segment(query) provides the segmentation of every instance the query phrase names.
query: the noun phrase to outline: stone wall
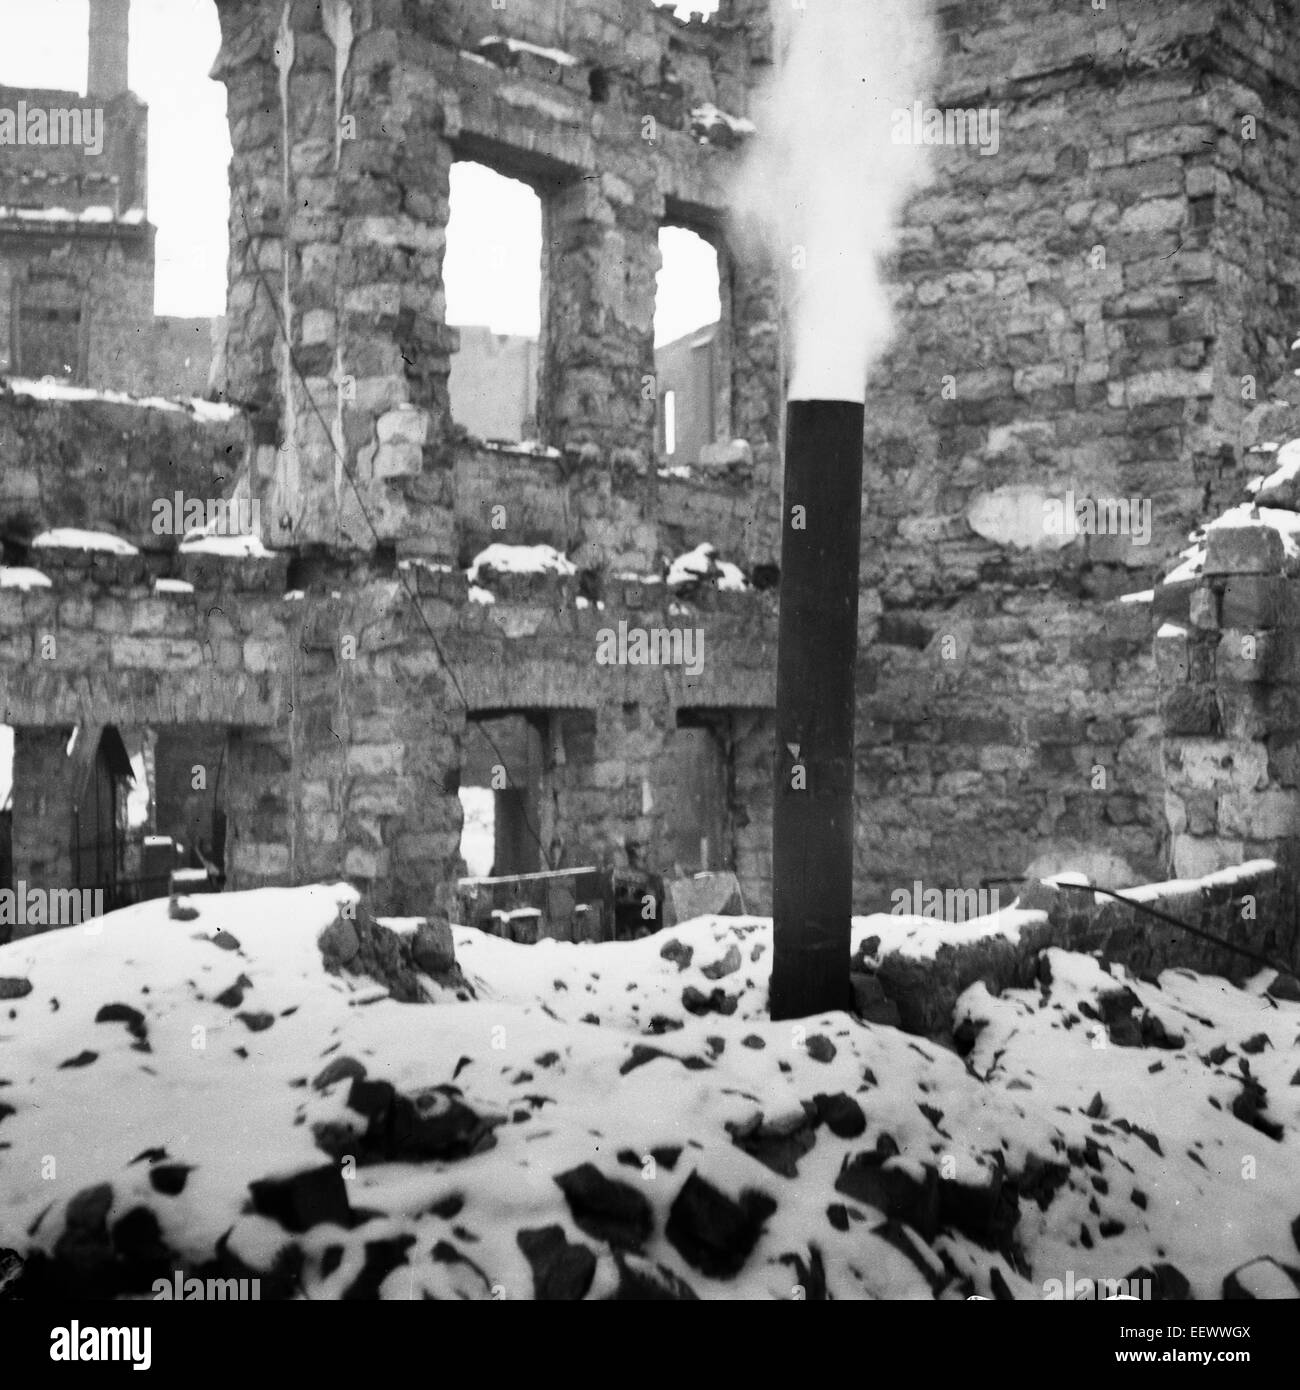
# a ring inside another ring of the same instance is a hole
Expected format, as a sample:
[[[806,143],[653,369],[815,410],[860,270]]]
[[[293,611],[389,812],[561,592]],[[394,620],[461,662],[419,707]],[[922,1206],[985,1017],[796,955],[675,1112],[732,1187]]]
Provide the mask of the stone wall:
[[[132,94],[86,97],[67,91],[0,87],[0,108],[8,112],[75,111],[82,116],[65,134],[81,133],[82,143],[0,144],[0,372],[34,376],[52,375],[107,389],[138,391],[188,389],[192,377],[160,370],[154,321],[154,230],[147,222],[148,109]],[[68,335],[41,321],[40,312],[19,332],[19,304],[40,294],[40,280],[60,280],[60,305],[75,302],[81,319],[71,351],[64,348]],[[38,349],[46,339],[59,345],[53,354]],[[211,349],[205,345],[203,369],[205,376]],[[95,135],[102,137],[102,149],[94,149]]]
[[[1029,988],[1040,982],[1047,947],[1090,952],[1149,979],[1168,969],[1189,969],[1243,983],[1273,965],[1280,977],[1268,987],[1278,998],[1293,999],[1300,962],[1295,877],[1271,861],[1252,861],[1212,875],[1142,885],[1125,894],[1132,904],[1080,889],[1034,882],[1025,885],[1018,904],[1033,913],[1002,932],[942,945],[931,955],[912,952],[887,936],[868,937],[855,964],[873,978],[880,995],[897,1011],[887,1016],[909,1031],[940,1037],[950,1037],[955,1004],[964,990],[981,981],[995,994],[1006,988]],[[1151,1037],[1151,1023],[1134,1018],[1117,988],[1115,1024],[1126,1030],[1133,1046],[1138,1037]],[[955,1042],[964,1050],[974,1040],[959,1029]],[[869,984],[857,988],[868,998],[877,993]]]
[[[40,564],[53,588],[0,592],[2,716],[22,730],[63,729],[87,715],[137,726],[217,725],[227,730],[228,867],[233,887],[343,875],[368,888],[377,911],[425,914],[443,905],[457,868],[458,782],[467,719],[524,712],[548,731],[539,831],[548,857],[607,866],[638,860],[654,871],[667,807],[655,797],[656,772],[682,709],[719,711],[731,730],[736,866],[750,908],[768,906],[775,597],[785,357],[778,268],[732,245],[727,188],[739,157],[735,137],[702,131],[690,113],[704,101],[742,117],[773,54],[758,2],[732,0],[707,24],[609,0],[511,5],[219,0],[233,149],[228,324],[218,383],[241,417],[221,427],[104,404],[0,407],[7,560]],[[997,107],[1000,149],[939,148],[937,183],[911,206],[892,273],[900,325],[894,349],[875,375],[868,415],[859,674],[857,907],[884,907],[898,885],[954,886],[1071,865],[1124,884],[1157,876],[1168,856],[1160,735],[1180,737],[1157,701],[1150,604],[1121,599],[1153,584],[1196,520],[1236,491],[1249,379],[1292,331],[1296,269],[1287,236],[1294,183],[1295,43],[1280,7],[1206,0],[1151,13],[980,3],[944,6],[941,104]],[[542,198],[546,246],[538,453],[489,451],[454,427],[446,387],[457,336],[446,323],[442,276],[451,162],[474,158],[529,182]],[[728,464],[679,479],[656,468],[652,320],[661,223],[693,226],[720,245],[730,417],[717,433],[745,441]],[[234,484],[261,501],[268,560],[183,555],[141,533],[140,502],[170,470],[203,487]],[[598,635],[619,625],[704,630],[703,671],[597,663]],[[463,567],[484,544],[542,542],[570,556],[578,575],[494,578],[490,603],[469,592]],[[1046,535],[1043,504],[1070,494],[1150,505],[1150,534]],[[707,540],[757,582],[748,592],[669,593],[665,561]],[[75,522],[139,540],[139,556],[26,555],[30,527]],[[1259,823],[1240,839],[1242,855],[1283,848]],[[153,590],[166,577],[189,580],[193,594]]]
[[[755,773],[769,753],[770,737],[754,739],[770,705],[774,611],[771,593],[673,595],[661,584],[609,584],[588,600],[571,577],[499,576],[493,603],[472,600],[465,572],[363,556],[349,567],[274,552],[261,559],[181,550],[175,538],[136,534],[149,548],[127,556],[72,548],[27,549],[16,533],[10,563],[37,566],[50,585],[0,588],[0,718],[51,766],[46,777],[23,752],[15,810],[15,874],[39,882],[50,847],[66,843],[57,778],[69,729],[84,719],[159,732],[171,744],[196,729],[195,746],[225,743],[222,806],[227,818],[226,869],[231,887],[343,877],[365,886],[383,912],[444,911],[459,866],[460,784],[468,718],[511,711],[529,714],[546,726],[548,754],[539,828],[544,853],[553,865],[654,863],[669,807],[655,801],[656,767],[676,727],[676,708],[755,711],[746,721],[745,827],[764,825],[766,782]],[[191,457],[207,468],[239,439],[238,421],[203,419],[185,411],[98,400],[33,402],[15,397],[9,413],[28,433],[60,419],[70,478],[86,433],[114,424],[142,469],[149,459]],[[600,636],[623,622],[648,628],[702,628],[705,660],[700,670],[597,663]],[[112,490],[85,484],[78,522],[99,529],[124,517]],[[754,904],[764,902],[766,870],[751,829],[741,851]]]
[[[151,357],[143,342],[152,322],[154,284],[153,229],[145,225],[111,224],[71,228],[62,223],[16,223],[0,217],[0,370],[13,374],[41,377],[52,375],[69,382],[119,390],[140,389],[148,379],[144,366]],[[52,276],[60,285],[62,298],[75,299],[80,315],[74,350],[57,354],[57,363],[31,341],[45,338],[49,330],[39,322],[19,330],[20,303],[33,297]]]
[[[0,108],[16,113],[24,103],[26,111],[82,111],[83,121],[68,127],[68,134],[83,133],[82,143],[24,143],[7,140],[0,148],[0,208],[56,207],[74,214],[88,208],[110,209],[119,216],[147,205],[148,108],[130,93],[87,97],[67,90],[0,86]],[[102,112],[102,126],[97,118],[89,126],[84,119],[85,112]],[[97,130],[102,133],[102,148],[95,150],[92,138]]]
[[[1242,376],[1265,370],[1284,334],[1293,334],[1297,267],[1287,234],[1295,199],[1295,34],[1280,9],[1201,3],[1160,10],[981,3],[940,9],[947,52],[937,105],[996,108],[1000,124],[997,154],[962,145],[936,148],[937,180],[910,208],[895,271],[898,335],[869,400],[863,581],[878,594],[860,722],[878,730],[863,766],[862,874],[897,883],[919,862],[940,882],[969,881],[977,872],[1017,874],[1046,850],[1101,867],[1112,886],[1156,875],[1166,862],[1154,687],[1143,609],[1110,601],[1150,585],[1199,518],[1235,494],[1241,475]],[[1150,538],[1111,534],[1050,537],[1043,528],[1045,501],[1122,498],[1150,506]],[[1257,139],[1244,138],[1243,114],[1258,117]]]
[[[12,390],[0,379],[0,537],[11,543],[25,541],[42,531],[62,526],[108,531],[142,549],[171,551],[179,535],[155,532],[155,520],[167,518],[155,504],[166,500],[175,511],[175,494],[204,503],[227,497],[245,464],[250,440],[248,422],[227,407],[142,408],[129,400],[58,390],[32,394],[21,385]]]
[[[1275,858],[1292,875],[1300,864],[1300,661],[1300,557],[1292,533],[1276,529],[1295,513],[1264,508],[1261,520],[1209,527],[1195,575],[1177,576],[1157,591],[1158,609],[1166,619],[1155,637],[1155,651],[1161,678],[1166,812],[1173,835],[1173,865],[1179,875],[1206,873],[1255,857]]]

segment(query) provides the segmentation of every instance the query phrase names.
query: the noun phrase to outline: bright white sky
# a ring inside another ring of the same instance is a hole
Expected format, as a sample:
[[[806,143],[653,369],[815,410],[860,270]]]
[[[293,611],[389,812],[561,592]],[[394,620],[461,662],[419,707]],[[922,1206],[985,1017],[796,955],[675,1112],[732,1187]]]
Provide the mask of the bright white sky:
[[[130,86],[150,107],[149,215],[158,229],[156,312],[182,316],[213,316],[225,311],[229,144],[223,87],[207,78],[219,48],[219,29],[213,0],[132,0]],[[541,232],[539,204],[527,189],[472,165],[453,169],[453,220],[448,239],[448,318],[451,323],[487,325],[498,332],[537,334],[539,322]],[[0,0],[0,83],[84,91],[87,65],[88,0]],[[689,233],[669,227],[660,239],[664,258],[656,323],[656,342],[668,342],[718,318],[716,260],[711,249]],[[714,12],[718,0],[685,0],[678,13]]]

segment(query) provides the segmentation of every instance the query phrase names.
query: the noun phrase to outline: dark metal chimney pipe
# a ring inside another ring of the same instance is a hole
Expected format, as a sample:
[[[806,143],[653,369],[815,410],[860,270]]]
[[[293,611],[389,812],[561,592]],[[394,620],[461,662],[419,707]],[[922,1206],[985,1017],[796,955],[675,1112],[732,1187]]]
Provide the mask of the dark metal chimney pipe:
[[[854,831],[854,730],[864,405],[845,401],[790,401],[787,418],[778,632],[773,869],[774,954],[769,1007],[773,1021],[848,1008]]]

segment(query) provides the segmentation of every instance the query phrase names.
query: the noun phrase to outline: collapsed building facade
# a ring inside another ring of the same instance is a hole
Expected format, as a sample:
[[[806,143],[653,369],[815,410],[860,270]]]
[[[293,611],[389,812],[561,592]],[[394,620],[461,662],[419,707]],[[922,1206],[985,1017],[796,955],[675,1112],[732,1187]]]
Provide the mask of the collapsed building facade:
[[[751,910],[770,906],[771,775],[785,358],[781,264],[739,246],[729,220],[729,188],[774,42],[764,3],[736,0],[689,24],[634,0],[529,0],[501,9],[446,0],[218,0],[233,152],[226,340],[214,372],[223,410],[15,388],[0,396],[0,512],[8,567],[44,576],[0,589],[0,718],[14,728],[13,877],[72,885],[67,744],[75,727],[144,729],[174,805],[201,791],[221,818],[226,883],[239,888],[344,877],[364,888],[377,913],[448,911],[460,861],[461,785],[471,779],[517,801],[500,804],[498,870],[618,865],[734,869]],[[1205,0],[1160,13],[990,3],[939,7],[946,57],[936,105],[998,111],[999,151],[939,145],[933,188],[911,203],[891,267],[898,332],[869,392],[858,684],[857,906],[885,908],[897,887],[975,885],[1073,866],[1121,884],[1270,857],[1289,863],[1300,811],[1286,710],[1254,681],[1255,720],[1230,718],[1221,688],[1244,677],[1201,639],[1157,671],[1153,642],[1171,591],[1154,588],[1198,524],[1236,501],[1250,468],[1242,428],[1287,359],[1300,279],[1288,238],[1297,163],[1296,41],[1278,5]],[[450,167],[461,158],[529,182],[542,200],[545,254],[535,450],[487,448],[454,425],[447,386],[457,335],[447,323],[442,278]],[[657,468],[653,323],[661,225],[694,229],[717,247],[722,275],[714,449],[690,474]],[[177,493],[259,502],[260,546],[182,546],[152,530],[153,502]],[[1065,498],[1150,500],[1150,534],[1045,533],[1044,505]],[[608,633],[701,633],[703,662],[597,659]],[[665,560],[707,542],[749,577],[745,588],[665,584]],[[488,545],[553,546],[574,573],[466,572]],[[67,526],[119,536],[124,553],[31,541]],[[683,779],[708,822],[682,827]]]

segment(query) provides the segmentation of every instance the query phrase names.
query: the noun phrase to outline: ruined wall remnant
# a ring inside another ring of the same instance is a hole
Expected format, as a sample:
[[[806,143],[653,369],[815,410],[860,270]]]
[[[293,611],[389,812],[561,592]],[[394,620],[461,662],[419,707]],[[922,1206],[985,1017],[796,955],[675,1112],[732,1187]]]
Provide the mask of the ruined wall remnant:
[[[572,538],[587,563],[645,572],[656,565],[653,318],[659,228],[667,217],[714,229],[725,225],[730,152],[693,134],[691,111],[706,102],[741,111],[747,99],[746,35],[733,25],[684,26],[647,6],[521,7],[507,14],[468,7],[417,18],[380,8],[350,19],[346,54],[324,19],[293,7],[231,2],[221,6],[224,45],[216,70],[228,86],[235,151],[227,394],[266,413],[278,452],[259,479],[278,522],[276,544],[323,543],[362,550],[373,544],[363,506],[382,538],[412,553],[448,560],[449,528],[436,517],[448,504],[457,453],[446,388],[457,335],[446,323],[442,276],[452,160],[472,158],[529,183],[542,199],[546,249],[538,421],[543,443],[563,450],[574,471],[567,486],[583,523]],[[736,307],[736,379],[763,391],[752,344],[775,332],[773,301],[755,293]],[[775,409],[763,416],[742,402],[734,425],[756,447],[775,441]],[[764,362],[768,403],[781,397],[771,351]],[[289,369],[282,327],[292,340],[295,366]],[[358,487],[341,483],[340,469],[353,472]],[[749,437],[758,422],[770,433]]]
[[[226,878],[232,888],[343,877],[366,888],[372,911],[421,915],[453,908],[464,773],[482,760],[470,726],[521,719],[538,734],[537,850],[546,867],[664,867],[672,807],[664,778],[683,710],[726,731],[730,852],[750,911],[770,906],[772,709],[784,381],[781,265],[755,258],[732,233],[728,189],[744,135],[701,109],[745,117],[774,56],[763,3],[733,0],[703,24],[619,0],[523,0],[500,11],[476,2],[218,0],[233,150],[230,269],[221,386],[228,418],[140,404],[0,395],[0,528],[7,567],[35,567],[50,583],[0,589],[0,718],[19,730],[14,873],[63,874],[30,773],[86,718],[172,732],[196,727],[225,754]],[[857,904],[881,909],[899,884],[957,885],[1087,864],[1116,884],[1223,865],[1236,856],[1282,857],[1291,838],[1286,666],[1245,682],[1208,626],[1209,598],[1188,614],[1186,695],[1160,697],[1167,639],[1152,649],[1152,602],[1124,599],[1156,582],[1194,524],[1236,494],[1248,387],[1295,333],[1295,37],[1267,0],[1200,0],[1161,13],[1027,4],[942,6],[946,61],[938,103],[997,115],[997,148],[940,146],[935,187],[912,203],[891,272],[899,334],[870,386],[859,641]],[[542,201],[546,248],[535,448],[490,448],[455,426],[447,393],[458,334],[447,324],[443,272],[451,165],[465,158],[528,182]],[[664,222],[695,228],[718,246],[723,279],[718,440],[739,442],[685,475],[658,467],[653,336],[658,229]],[[177,488],[261,503],[259,545],[192,549],[151,529],[152,504]],[[597,660],[609,633],[700,633],[702,664]],[[473,558],[492,544],[552,547],[570,562],[562,573],[466,575]],[[706,543],[746,572],[748,587],[665,583],[669,560]],[[30,547],[37,531],[67,524],[114,534],[137,553]],[[1286,567],[1200,582],[1221,608],[1243,584],[1285,607]],[[1170,714],[1264,700],[1253,724],[1186,730]],[[1189,739],[1236,739],[1230,797],[1190,782],[1225,770]],[[1052,531],[1048,510],[1097,523]]]
[[[947,56],[936,106],[996,114],[996,148],[938,146],[935,185],[911,206],[895,268],[898,337],[871,391],[863,582],[877,594],[878,621],[864,635],[869,667],[858,726],[868,728],[860,841],[861,873],[875,885],[906,880],[906,866],[922,862],[939,882],[1018,872],[1045,851],[1117,860],[1127,883],[1159,873],[1167,856],[1147,609],[1113,600],[1151,586],[1193,525],[1234,494],[1242,471],[1238,428],[1252,401],[1246,378],[1269,379],[1284,335],[1293,335],[1299,270],[1289,234],[1296,196],[1295,33],[1273,5],[1183,4],[1155,14],[1031,4],[942,7]],[[1046,507],[1131,498],[1134,525],[1050,534]],[[1151,531],[1137,535],[1144,506]]]
[[[1300,494],[1295,481],[1300,453],[1293,442],[1278,450],[1275,439],[1253,456],[1277,466],[1245,501],[1210,523],[1154,595],[1161,624],[1154,641],[1160,680],[1166,811],[1172,834],[1172,861],[1175,872],[1186,877],[1214,871],[1253,858],[1273,859],[1293,878],[1300,861],[1300,548]],[[1280,424],[1276,407],[1258,412]],[[1295,428],[1294,408],[1279,412]]]

